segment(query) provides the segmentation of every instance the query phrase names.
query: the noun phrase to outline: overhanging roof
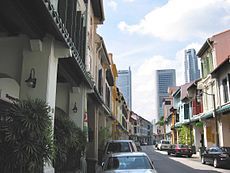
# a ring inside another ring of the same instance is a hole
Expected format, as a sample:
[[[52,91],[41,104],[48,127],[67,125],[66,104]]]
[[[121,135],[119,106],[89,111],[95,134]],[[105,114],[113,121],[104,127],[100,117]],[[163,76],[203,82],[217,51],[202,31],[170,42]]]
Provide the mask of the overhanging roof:
[[[202,57],[202,56],[210,46],[211,43],[212,45],[212,41],[208,38],[202,46],[197,54],[198,57]]]
[[[222,73],[221,69],[225,67],[226,67],[230,66],[230,54],[229,57],[224,60],[219,66],[214,69],[211,73],[212,76],[218,73],[218,72],[221,73]]]
[[[101,23],[103,23],[104,19],[105,19],[104,16],[103,1],[101,0],[91,0],[92,5],[94,13],[94,15],[98,18]]]

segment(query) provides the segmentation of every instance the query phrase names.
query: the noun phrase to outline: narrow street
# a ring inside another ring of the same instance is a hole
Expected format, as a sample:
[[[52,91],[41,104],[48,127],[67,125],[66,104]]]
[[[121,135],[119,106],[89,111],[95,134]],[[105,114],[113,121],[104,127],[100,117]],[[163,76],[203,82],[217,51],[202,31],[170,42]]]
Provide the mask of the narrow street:
[[[194,156],[191,158],[182,157],[168,156],[166,151],[161,151],[155,150],[154,146],[142,146],[142,149],[144,153],[145,151],[153,162],[156,170],[157,170],[158,173],[169,173],[167,172],[174,173],[230,173],[230,169],[214,168],[213,166],[209,165],[203,165],[200,161],[198,157],[194,157]]]

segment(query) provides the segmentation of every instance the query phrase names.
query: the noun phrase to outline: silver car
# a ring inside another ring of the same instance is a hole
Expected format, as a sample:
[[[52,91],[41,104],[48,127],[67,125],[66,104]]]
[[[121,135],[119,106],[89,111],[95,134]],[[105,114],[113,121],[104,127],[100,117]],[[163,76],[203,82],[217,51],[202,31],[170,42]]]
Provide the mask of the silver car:
[[[105,162],[102,163],[103,171],[103,173],[119,173],[123,172],[134,173],[157,173],[151,161],[147,155],[148,154],[146,154],[142,152],[127,152],[125,153],[114,153],[109,155],[106,158]]]

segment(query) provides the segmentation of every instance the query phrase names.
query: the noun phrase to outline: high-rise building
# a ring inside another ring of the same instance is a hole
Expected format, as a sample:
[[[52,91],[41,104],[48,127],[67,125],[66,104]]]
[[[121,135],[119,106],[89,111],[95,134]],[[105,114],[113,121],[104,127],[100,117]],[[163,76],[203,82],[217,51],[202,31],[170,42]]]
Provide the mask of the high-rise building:
[[[131,75],[131,70],[129,66],[129,70],[119,70],[118,72],[118,76],[117,83],[116,83],[118,87],[121,91],[130,110],[132,110],[132,92]]]
[[[185,50],[185,59],[184,63],[185,67],[185,83],[187,83],[195,80],[200,78],[200,72],[198,68],[198,58],[197,58],[195,49],[187,49],[189,50]]]
[[[163,110],[162,105],[164,97],[168,97],[168,87],[176,86],[176,73],[175,69],[164,69],[160,70],[157,70],[156,73],[157,97],[157,118],[156,116],[157,121],[159,120],[162,115],[163,117]]]

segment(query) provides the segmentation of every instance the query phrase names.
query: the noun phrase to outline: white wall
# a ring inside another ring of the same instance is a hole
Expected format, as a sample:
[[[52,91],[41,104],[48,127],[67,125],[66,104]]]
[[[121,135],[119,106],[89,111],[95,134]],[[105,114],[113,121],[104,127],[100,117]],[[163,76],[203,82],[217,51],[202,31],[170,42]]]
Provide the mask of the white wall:
[[[6,94],[7,94],[12,97],[17,98],[19,98],[19,93],[20,87],[18,83],[13,79],[7,78],[0,78],[0,97],[3,99],[9,100],[8,99],[6,96]]]
[[[221,120],[220,120],[222,124],[222,134],[220,138],[220,142],[221,146],[230,147],[230,115],[229,113],[225,115],[223,115],[221,116]]]

